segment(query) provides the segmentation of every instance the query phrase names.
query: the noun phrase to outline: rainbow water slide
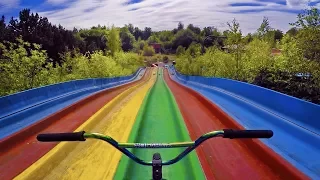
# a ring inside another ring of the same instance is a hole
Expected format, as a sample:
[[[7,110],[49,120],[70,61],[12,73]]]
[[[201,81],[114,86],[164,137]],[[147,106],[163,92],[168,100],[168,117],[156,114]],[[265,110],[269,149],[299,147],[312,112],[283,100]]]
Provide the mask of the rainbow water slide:
[[[12,118],[11,123],[3,124],[0,129],[1,138],[0,143],[0,179],[151,179],[151,167],[139,165],[110,145],[102,141],[88,140],[84,142],[76,142],[44,143],[36,141],[36,136],[40,133],[81,131],[102,133],[110,136],[120,142],[164,143],[190,141],[194,140],[203,134],[211,131],[229,128],[239,129],[248,128],[256,128],[256,126],[246,127],[230,110],[223,107],[221,101],[214,102],[207,94],[187,85],[182,77],[173,71],[159,67],[142,69],[135,74],[122,79],[123,83],[116,83],[120,80],[110,80],[109,86],[99,86],[98,90],[83,96],[78,95],[72,100],[73,95],[63,95],[82,89],[66,90],[47,106],[35,101],[37,105],[25,103],[20,108],[17,104],[15,113],[23,120]],[[313,174],[300,167],[309,168],[303,164],[297,165],[293,163],[271,146],[273,138],[267,141],[258,139],[252,140],[232,140],[217,138],[208,141],[177,163],[170,166],[163,166],[163,179],[170,179],[312,179],[320,174]],[[131,152],[143,160],[150,161],[153,153],[160,152],[163,159],[171,159],[180,153],[184,149],[130,149]],[[83,83],[84,89],[94,88],[94,84]],[[13,99],[6,107],[8,109],[20,100]],[[43,91],[39,90],[28,96],[34,98]],[[1,115],[6,113],[5,117],[12,116],[9,111],[1,111]],[[16,128],[7,128],[12,124],[18,124]],[[29,110],[38,106],[42,107],[35,110]],[[44,98],[44,104],[51,102]],[[273,136],[277,138],[278,128]],[[31,111],[36,113],[24,113],[24,111]],[[62,85],[56,89],[65,89]],[[58,106],[55,110],[49,108]]]

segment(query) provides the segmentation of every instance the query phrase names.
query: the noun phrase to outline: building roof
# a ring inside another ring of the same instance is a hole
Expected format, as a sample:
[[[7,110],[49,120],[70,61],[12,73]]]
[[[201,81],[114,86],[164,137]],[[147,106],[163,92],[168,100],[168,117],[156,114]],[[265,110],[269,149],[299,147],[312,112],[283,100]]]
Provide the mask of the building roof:
[[[149,44],[155,48],[161,48],[161,44],[159,43],[151,43]]]

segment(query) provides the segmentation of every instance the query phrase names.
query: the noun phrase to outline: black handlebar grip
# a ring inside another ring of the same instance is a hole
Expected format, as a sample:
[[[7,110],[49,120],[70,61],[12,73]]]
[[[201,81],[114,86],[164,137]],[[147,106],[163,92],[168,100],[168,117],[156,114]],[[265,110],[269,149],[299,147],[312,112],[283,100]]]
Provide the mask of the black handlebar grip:
[[[228,129],[224,129],[224,134],[223,138],[231,138],[229,139],[238,138],[271,138],[273,135],[273,131],[269,130],[240,130]]]
[[[46,142],[65,141],[84,141],[86,140],[83,135],[86,132],[84,131],[80,131],[82,132],[65,133],[56,133],[40,134],[37,136],[37,140],[39,141]]]

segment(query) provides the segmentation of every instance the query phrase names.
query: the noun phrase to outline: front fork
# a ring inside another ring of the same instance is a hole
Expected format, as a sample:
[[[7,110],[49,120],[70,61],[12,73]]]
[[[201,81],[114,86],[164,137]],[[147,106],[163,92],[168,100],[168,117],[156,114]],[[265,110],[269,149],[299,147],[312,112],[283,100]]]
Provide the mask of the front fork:
[[[161,155],[158,153],[154,153],[153,155],[152,166],[152,170],[153,180],[162,180],[162,162]]]

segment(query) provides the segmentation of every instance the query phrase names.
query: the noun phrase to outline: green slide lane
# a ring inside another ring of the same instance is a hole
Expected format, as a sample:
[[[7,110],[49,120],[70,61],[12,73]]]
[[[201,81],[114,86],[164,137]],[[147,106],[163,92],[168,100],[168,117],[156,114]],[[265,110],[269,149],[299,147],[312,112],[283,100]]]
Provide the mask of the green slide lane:
[[[186,141],[191,141],[186,127],[174,98],[163,79],[163,70],[161,67],[157,74],[157,80],[155,84],[148,93],[143,102],[129,138],[128,142],[149,143],[166,143]],[[162,167],[163,171],[163,179],[205,179],[205,177],[199,161],[195,151],[194,151],[177,163],[172,165]],[[123,154],[115,174],[114,179],[137,179],[141,180],[145,179],[149,180],[152,179],[152,166],[143,166],[131,160]],[[175,157],[185,149],[183,148],[178,148],[174,149],[130,149],[136,156],[146,161],[151,161],[154,153],[159,152],[163,160],[171,159]]]

